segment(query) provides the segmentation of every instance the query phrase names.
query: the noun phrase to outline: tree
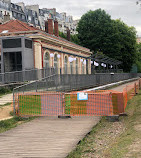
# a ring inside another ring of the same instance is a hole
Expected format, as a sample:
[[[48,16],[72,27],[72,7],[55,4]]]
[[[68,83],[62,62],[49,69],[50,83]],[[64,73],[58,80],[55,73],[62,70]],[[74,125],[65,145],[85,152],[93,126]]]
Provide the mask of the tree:
[[[113,48],[111,52],[109,49],[109,56],[112,57],[114,52],[114,58],[123,62],[122,67],[124,70],[125,71],[127,72],[131,70],[132,66],[135,62],[136,56],[136,31],[134,27],[130,27],[126,25],[126,24],[119,20],[113,20],[113,28],[115,28],[115,39],[116,37],[115,43],[113,40]]]
[[[76,34],[72,35],[71,36],[71,42],[72,42],[76,44],[80,44],[80,42],[78,38],[78,35]]]
[[[67,39],[67,35],[62,32],[59,31],[59,36],[65,39]]]
[[[141,73],[141,43],[139,43],[139,45],[138,43],[136,47],[137,49],[136,58],[136,62],[137,68],[139,73]]]
[[[73,35],[71,35],[71,42],[76,43],[74,44],[79,44],[79,40],[77,34]],[[67,39],[67,34],[64,33],[59,31],[59,36],[65,39]]]
[[[98,9],[97,10],[88,12],[82,16],[78,24],[78,28],[77,29],[78,33],[78,37],[82,46],[87,47],[92,51],[96,52],[99,51],[110,57],[114,58],[123,62],[122,68],[126,71],[130,71],[131,67],[134,62],[136,49],[135,44],[136,46],[136,32],[134,28],[133,27],[129,27],[121,21],[119,20],[112,20],[110,16],[104,10]]]

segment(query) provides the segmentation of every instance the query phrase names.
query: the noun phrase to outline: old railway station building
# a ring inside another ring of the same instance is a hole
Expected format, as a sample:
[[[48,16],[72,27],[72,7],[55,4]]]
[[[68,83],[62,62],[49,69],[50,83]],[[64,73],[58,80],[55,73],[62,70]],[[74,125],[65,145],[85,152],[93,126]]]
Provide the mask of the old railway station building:
[[[18,20],[11,20],[0,25],[1,52],[1,73],[7,72],[20,71],[25,70],[36,69],[51,68],[55,68],[58,73],[79,74],[87,74],[85,73],[91,74],[91,61],[88,57],[92,54],[89,49],[82,47],[60,37],[59,36],[58,25],[57,21],[53,22],[52,18],[45,22],[46,30],[47,31],[43,31]]]

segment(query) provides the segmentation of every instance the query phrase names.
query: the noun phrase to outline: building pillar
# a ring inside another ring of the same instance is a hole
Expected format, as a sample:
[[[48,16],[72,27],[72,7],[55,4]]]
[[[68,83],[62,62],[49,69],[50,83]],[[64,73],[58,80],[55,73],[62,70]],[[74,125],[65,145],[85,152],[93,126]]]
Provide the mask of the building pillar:
[[[82,65],[80,60],[81,58],[79,56],[78,61],[78,74],[81,74]]]
[[[69,57],[71,56],[68,56],[68,65],[67,63],[68,67],[68,71],[67,69],[68,74],[71,74],[70,65]]]
[[[88,74],[91,74],[91,59],[88,59]]]
[[[73,60],[73,74],[76,74],[76,62],[77,61]]]
[[[42,52],[41,41],[39,40],[35,40],[38,42],[34,42],[34,60],[35,68],[38,69],[42,69]]]

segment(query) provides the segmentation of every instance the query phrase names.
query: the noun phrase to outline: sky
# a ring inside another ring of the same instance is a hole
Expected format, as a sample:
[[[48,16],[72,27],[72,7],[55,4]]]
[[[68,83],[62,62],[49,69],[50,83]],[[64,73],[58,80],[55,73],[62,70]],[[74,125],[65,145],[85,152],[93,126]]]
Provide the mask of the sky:
[[[72,15],[74,19],[80,19],[83,14],[90,10],[95,10],[99,8],[103,9],[109,14],[110,14],[112,19],[120,19],[125,23],[130,26],[134,26],[136,28],[138,37],[139,36],[141,36],[141,7],[138,5],[136,5],[136,1],[138,0],[39,0],[41,1],[37,0],[12,0],[13,3],[15,3],[23,1],[26,5],[39,4],[40,8],[56,8],[58,13],[62,12],[66,12],[68,16],[69,15]]]

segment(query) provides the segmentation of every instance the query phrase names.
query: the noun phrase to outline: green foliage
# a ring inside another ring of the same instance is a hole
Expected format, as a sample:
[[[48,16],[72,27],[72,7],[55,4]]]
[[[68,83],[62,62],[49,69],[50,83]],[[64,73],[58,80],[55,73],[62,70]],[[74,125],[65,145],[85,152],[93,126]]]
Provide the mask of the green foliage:
[[[131,73],[137,73],[138,71],[137,65],[135,64],[132,65]]]
[[[76,33],[75,35],[71,35],[71,42],[76,43],[74,44],[79,44],[79,42],[78,35]],[[59,32],[59,36],[67,40],[67,34],[63,33],[64,32]]]
[[[0,121],[0,128],[8,129],[13,126],[16,122],[16,120],[14,119],[8,119],[10,120]]]
[[[4,95],[5,94],[13,92],[12,91],[12,89],[2,87],[1,89],[0,87],[0,95]]]
[[[67,39],[67,35],[62,32],[59,31],[59,36],[65,39]]]
[[[81,45],[88,48],[92,51],[96,52],[99,51],[110,57],[114,58],[123,62],[122,68],[126,71],[130,71],[135,59],[136,45],[136,32],[134,28],[132,27],[128,27],[126,24],[119,20],[112,20],[110,16],[104,10],[98,9],[94,11],[91,11],[91,10],[82,16],[80,21],[79,21],[77,29],[78,33],[78,37]]]
[[[139,73],[141,73],[141,43],[139,43],[138,45],[137,43],[136,49],[137,47],[136,58],[136,62],[137,68]]]
[[[134,27],[130,27],[126,25],[126,24],[119,20],[113,20],[114,27],[116,28],[116,31],[118,35],[116,38],[116,42],[112,44],[116,47],[113,47],[117,50],[115,51],[113,50],[111,51],[109,56],[112,57],[114,52],[115,57],[113,57],[123,62],[122,67],[124,70],[125,71],[127,72],[131,70],[132,66],[135,61],[136,57],[136,31]]]
[[[75,35],[71,35],[71,42],[75,43],[76,44],[80,44],[80,42],[78,38],[78,35],[76,33]]]
[[[22,123],[30,121],[36,118],[36,117],[23,118],[19,116],[14,116],[13,118],[6,120],[0,121],[0,133],[4,132],[11,129],[12,128],[16,127],[19,123]]]

